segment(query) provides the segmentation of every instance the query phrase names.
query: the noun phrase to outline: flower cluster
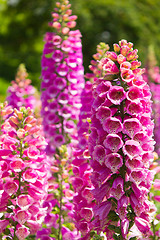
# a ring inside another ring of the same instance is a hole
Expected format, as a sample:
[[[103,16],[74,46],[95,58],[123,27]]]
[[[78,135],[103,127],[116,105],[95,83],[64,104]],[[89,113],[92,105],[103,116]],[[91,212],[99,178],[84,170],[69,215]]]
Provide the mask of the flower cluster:
[[[70,141],[70,136],[72,136],[72,141],[74,141],[76,133],[75,131],[76,127],[74,121],[78,119],[79,110],[81,105],[80,100],[81,91],[84,86],[83,68],[82,61],[82,52],[81,35],[79,30],[71,30],[76,24],[76,16],[72,14],[68,0],[63,0],[62,4],[56,3],[55,11],[52,15],[53,17],[53,21],[50,25],[53,27],[55,32],[46,34],[45,39],[45,44],[42,59],[42,81],[41,85],[42,97],[42,113],[44,130],[46,137],[48,140],[48,146],[47,150],[49,154],[55,153],[56,148],[64,144],[68,144]]]
[[[114,51],[107,51],[104,58],[99,63],[99,67],[103,73],[104,77],[98,78],[94,81],[93,92],[94,101],[92,106],[91,127],[91,132],[89,138],[89,150],[91,157],[90,163],[93,169],[93,172],[91,177],[94,188],[92,192],[96,200],[96,205],[94,208],[94,219],[92,223],[98,232],[104,231],[109,239],[127,239],[128,234],[132,231],[132,226],[138,228],[141,233],[145,236],[150,233],[150,223],[152,218],[150,213],[155,210],[154,204],[148,200],[148,195],[153,179],[155,173],[148,169],[153,159],[154,142],[152,137],[153,133],[153,123],[151,119],[151,95],[149,87],[142,77],[144,70],[140,68],[141,64],[138,60],[137,49],[133,50],[133,43],[122,40],[118,44],[114,44]]]
[[[88,158],[88,146],[87,139],[88,137],[89,123],[87,119],[91,117],[91,108],[93,99],[92,94],[92,83],[89,81],[87,81],[84,89],[82,92],[81,101],[82,105],[79,117],[78,128],[78,144],[74,151],[74,158],[72,162],[73,166],[73,172],[74,176],[72,180],[72,184],[75,192],[75,195],[73,199],[74,207],[74,213],[75,225],[76,227],[86,239],[90,236],[90,233],[92,229],[92,225],[91,220],[93,216],[93,211],[92,209],[94,205],[94,198],[91,192],[92,188],[93,190],[92,184],[90,178],[92,170],[91,169]]]
[[[91,220],[93,216],[93,206],[95,205],[94,200],[95,200],[92,193],[93,187],[90,178],[92,170],[89,161],[90,156],[88,153],[88,140],[89,124],[89,120],[91,116],[91,107],[93,103],[92,88],[92,82],[98,78],[102,77],[102,71],[98,67],[98,62],[102,59],[109,48],[109,46],[104,43],[100,43],[97,47],[97,53],[93,55],[94,60],[91,61],[91,65],[89,67],[92,73],[88,73],[84,76],[89,79],[86,83],[81,95],[81,102],[82,106],[80,110],[79,119],[77,126],[78,128],[78,144],[74,152],[74,160],[72,160],[74,177],[72,183],[76,194],[74,197],[74,212],[75,224],[77,228],[81,233],[83,237],[82,239],[90,239],[90,235],[96,235],[92,233],[93,226]]]
[[[61,239],[66,240],[71,239],[75,240],[79,238],[79,234],[77,232],[73,223],[73,205],[72,201],[74,193],[71,188],[70,177],[71,165],[67,162],[68,156],[67,150],[65,146],[61,146],[59,149],[59,154],[56,154],[53,163],[53,157],[51,163],[51,175],[48,179],[48,194],[43,206],[46,210],[46,215],[43,224],[43,229],[37,232],[37,238],[42,240],[46,239],[46,236],[48,237],[47,239],[56,239],[54,240]]]
[[[70,224],[72,216],[73,205],[71,202],[73,195],[69,178],[71,170],[69,161],[70,161],[72,149],[71,147],[77,143],[77,136],[76,121],[77,121],[81,105],[80,98],[84,82],[82,59],[82,52],[81,35],[78,30],[71,30],[76,24],[76,16],[72,15],[71,6],[68,0],[63,0],[61,3],[57,2],[53,14],[52,12],[53,22],[49,24],[54,28],[54,33],[47,33],[45,37],[45,44],[42,59],[42,76],[41,91],[42,109],[41,113],[43,120],[43,125],[44,133],[48,143],[46,151],[50,157],[52,162],[51,171],[52,174],[49,179],[49,193],[44,206],[50,206],[48,209],[47,215],[44,222],[46,226],[37,234],[43,236],[43,232],[48,231],[48,235],[60,240],[61,238],[66,239],[78,239],[77,231],[74,230],[73,224]],[[55,229],[53,231],[53,225]]]
[[[5,105],[0,112],[3,117],[4,111],[7,115],[5,120],[1,127],[2,134],[0,138],[1,145],[0,150],[0,173],[1,177],[0,184],[1,191],[0,200],[0,234],[1,238],[7,237],[7,239],[16,239],[23,240],[29,235],[33,235],[40,229],[46,213],[46,209],[42,206],[46,198],[48,189],[48,175],[50,166],[44,151],[46,144],[44,138],[39,135],[40,127],[36,125],[37,120],[34,117],[30,108],[26,108],[22,107],[18,110],[14,108],[14,113],[8,119],[7,116],[11,111],[6,110],[9,108]]]
[[[36,90],[31,84],[31,80],[27,78],[28,76],[26,69],[24,65],[25,64],[20,64],[15,78],[15,81],[12,81],[11,84],[8,89],[7,92],[8,95],[6,99],[9,105],[10,105],[14,108],[15,108],[19,109],[20,107],[25,106],[26,108],[29,107],[34,110],[37,105],[37,101],[35,96],[36,92]]]

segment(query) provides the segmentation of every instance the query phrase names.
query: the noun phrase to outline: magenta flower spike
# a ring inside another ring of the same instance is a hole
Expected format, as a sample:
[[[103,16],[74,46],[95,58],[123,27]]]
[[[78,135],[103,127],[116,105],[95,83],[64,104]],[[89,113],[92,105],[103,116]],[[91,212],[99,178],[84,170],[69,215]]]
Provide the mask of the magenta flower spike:
[[[91,179],[94,188],[92,192],[95,199],[95,205],[93,209],[93,214],[92,229],[98,233],[103,232],[108,239],[128,240],[133,228],[137,229],[146,240],[150,235],[152,216],[149,210],[151,205],[148,196],[154,177],[154,172],[148,169],[153,160],[154,141],[153,140],[153,123],[151,119],[151,96],[149,88],[147,84],[142,77],[143,69],[139,68],[141,64],[138,60],[137,50],[133,48],[133,44],[122,39],[118,44],[114,44],[114,51],[107,51],[101,60],[94,64],[95,68],[90,67],[93,71],[92,77],[93,79],[93,102],[91,114],[90,134],[89,135],[88,145],[90,156],[90,164],[92,168]],[[100,70],[101,74],[97,74]]]
[[[2,122],[1,129],[2,134],[0,136],[1,145],[0,150],[0,163],[1,169],[0,174],[1,178],[0,183],[0,189],[1,193],[0,198],[0,209],[1,213],[0,222],[1,227],[0,236],[3,239],[15,239],[24,240],[30,235],[34,236],[41,227],[46,214],[46,209],[42,206],[47,197],[49,172],[50,168],[50,164],[45,152],[46,143],[43,137],[40,135],[41,131],[41,126],[37,126],[37,120],[34,118],[32,109],[21,107],[19,110],[15,109],[11,111],[11,107],[6,105],[6,102],[1,108],[0,113]],[[12,113],[12,116],[8,116]],[[36,208],[36,211],[32,210]]]
[[[51,27],[53,27],[54,32],[46,34],[44,41],[45,41],[41,65],[42,65],[42,76],[41,90],[42,110],[41,112],[43,119],[44,132],[48,142],[47,150],[48,154],[55,154],[56,148],[64,144],[67,144],[75,138],[76,131],[75,120],[78,120],[79,111],[81,106],[80,99],[81,92],[84,86],[84,79],[83,75],[84,73],[82,55],[81,33],[77,30],[72,30],[75,26],[77,17],[72,14],[71,5],[68,0],[62,0],[62,3],[57,2],[53,14],[52,12],[53,22],[49,23]],[[74,139],[72,143],[74,145]]]
[[[74,205],[74,213],[75,225],[81,234],[81,240],[88,240],[94,237],[99,236],[93,230],[92,218],[93,216],[93,209],[95,205],[95,199],[93,195],[94,188],[90,178],[93,171],[89,163],[90,156],[88,150],[88,138],[89,124],[89,120],[91,116],[91,109],[93,105],[93,100],[94,100],[92,91],[93,85],[93,80],[101,76],[101,72],[98,66],[98,61],[91,61],[90,69],[94,72],[90,74],[86,74],[86,78],[90,79],[86,83],[81,95],[81,100],[82,106],[80,110],[78,126],[78,142],[77,146],[74,150],[74,158],[72,162],[73,166],[73,172],[74,176],[72,182],[74,188],[75,194],[73,201]],[[101,145],[97,145],[94,150],[93,155],[94,160],[100,163],[100,165],[104,163],[106,154],[105,148]],[[97,110],[97,118],[103,122],[106,118],[111,116],[111,109],[105,106]],[[93,56],[95,60],[101,60],[108,49],[108,45],[104,44],[100,44],[97,48],[97,53]],[[111,86],[109,83],[106,84],[102,82],[97,89],[96,95],[105,93]],[[122,127],[121,122],[119,126],[119,118],[117,121],[113,122],[113,130],[116,129],[116,131]],[[101,198],[104,188],[105,190],[108,186],[104,185],[98,192],[94,193]],[[92,137],[93,143],[97,134],[92,132],[93,138]],[[96,68],[92,68],[94,64],[97,64]]]
[[[16,76],[14,81],[11,82],[11,87],[10,85],[7,91],[7,97],[6,99],[9,105],[10,105],[14,108],[16,108],[18,109],[23,106],[27,108],[28,107],[36,111],[40,104],[40,102],[37,97],[37,92],[35,88],[31,84],[31,80],[27,78],[28,76],[28,74],[24,65],[25,64],[20,64],[18,68]]]
[[[81,34],[79,30],[72,30],[76,25],[77,16],[72,15],[71,5],[68,0],[63,0],[57,3],[52,14],[53,20],[49,25],[53,28],[53,32],[46,33],[44,41],[45,41],[41,64],[42,68],[41,79],[42,77],[41,90],[42,109],[41,113],[43,120],[43,124],[44,134],[48,143],[46,150],[51,159],[51,176],[49,180],[49,191],[48,196],[44,205],[48,207],[47,215],[44,220],[44,225],[49,231],[48,235],[54,237],[58,240],[64,239],[76,239],[80,237],[75,230],[72,231],[74,225],[72,217],[73,213],[73,206],[72,201],[74,194],[70,187],[69,180],[71,169],[70,161],[71,161],[73,146],[77,146],[77,123],[81,105],[81,93],[84,86],[84,74],[82,54]],[[37,236],[41,235],[41,230],[37,235]],[[81,185],[80,180],[78,185]],[[55,203],[55,199],[58,201]]]
[[[87,141],[88,135],[89,123],[87,120],[91,115],[91,105],[93,97],[92,96],[92,83],[89,81],[87,81],[84,88],[82,92],[81,99],[82,105],[79,117],[78,128],[78,142],[77,147],[73,150],[74,157],[72,162],[73,168],[73,173],[74,175],[72,179],[72,183],[74,190],[75,194],[73,199],[74,207],[73,218],[74,216],[75,225],[77,229],[82,235],[86,239],[90,239],[90,233],[92,229],[92,225],[91,220],[93,216],[93,208],[94,204],[93,200],[94,200],[92,192],[93,187],[90,180],[91,170],[88,159],[88,146]],[[96,154],[95,152],[95,157],[104,154],[103,149],[98,149],[98,146]]]

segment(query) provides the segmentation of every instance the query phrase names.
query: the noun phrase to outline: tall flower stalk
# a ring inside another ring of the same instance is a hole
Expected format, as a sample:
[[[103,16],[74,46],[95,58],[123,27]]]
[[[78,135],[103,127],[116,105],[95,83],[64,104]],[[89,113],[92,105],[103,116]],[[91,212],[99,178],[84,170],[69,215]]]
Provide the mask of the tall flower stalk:
[[[137,49],[133,50],[133,43],[122,40],[118,44],[114,44],[114,51],[107,51],[106,55],[99,63],[99,67],[103,73],[103,77],[95,79],[93,90],[94,101],[92,107],[92,111],[89,141],[89,151],[91,156],[90,163],[93,169],[91,177],[94,188],[92,192],[96,200],[96,205],[94,208],[94,219],[92,223],[97,233],[104,232],[108,239],[124,240],[128,238],[134,228],[137,228],[145,237],[150,236],[150,225],[152,218],[150,213],[154,209],[154,204],[147,198],[153,181],[154,173],[148,169],[153,160],[154,141],[153,140],[153,123],[151,119],[151,93],[149,87],[142,77],[143,69],[139,68],[141,64],[138,60]]]
[[[1,239],[9,239],[20,240],[27,239],[28,236],[35,235],[37,231],[41,228],[46,212],[45,208],[43,208],[43,203],[47,197],[48,185],[49,164],[45,152],[46,143],[43,137],[39,136],[40,126],[35,125],[37,121],[34,117],[30,108],[26,109],[27,108],[14,109],[14,113],[9,118],[7,117],[11,112],[6,104],[1,108],[1,117],[6,113],[6,118],[1,127],[2,134],[0,137],[1,146],[0,147],[0,161],[1,169],[0,173],[1,177],[0,186],[1,184],[0,209],[1,214],[0,219],[0,233]]]
[[[74,214],[75,224],[77,228],[81,233],[82,239],[86,240],[91,238],[91,236],[95,236],[97,234],[93,230],[93,225],[91,221],[93,214],[93,208],[95,204],[95,200],[92,193],[93,187],[90,177],[91,177],[92,169],[89,163],[88,144],[89,124],[89,120],[91,116],[91,110],[93,102],[93,97],[92,92],[93,82],[98,78],[102,77],[102,71],[98,67],[98,62],[104,57],[105,53],[109,50],[109,46],[104,43],[100,43],[97,47],[97,53],[93,55],[94,60],[91,61],[91,65],[89,67],[92,72],[85,75],[88,80],[86,83],[81,95],[81,102],[82,106],[80,110],[79,119],[77,126],[78,128],[78,143],[74,151],[74,157],[72,162],[73,166],[73,172],[74,176],[72,180],[73,188],[74,186],[75,195],[73,200],[74,204]]]
[[[37,93],[36,88],[31,85],[31,81],[32,80],[28,79],[28,74],[24,64],[20,64],[17,71],[16,75],[15,80],[11,82],[11,87],[10,85],[7,91],[7,97],[6,99],[9,105],[10,105],[14,108],[16,108],[18,109],[23,106],[27,108],[29,107],[34,110],[36,111],[36,108],[39,107],[40,103],[37,97],[36,98]]]
[[[56,152],[56,148],[64,144],[69,144],[71,140],[71,136],[75,138],[75,122],[78,118],[80,106],[80,97],[82,89],[84,86],[84,79],[83,74],[84,72],[82,62],[82,52],[81,35],[79,30],[71,30],[76,24],[76,16],[72,14],[71,6],[67,0],[60,3],[56,3],[57,7],[52,14],[53,18],[53,22],[49,24],[54,28],[54,32],[45,34],[45,44],[42,59],[42,81],[41,86],[42,98],[42,112],[44,131],[48,140],[48,153],[54,154]]]
[[[45,35],[45,44],[42,59],[42,78],[41,89],[42,111],[43,125],[44,133],[48,143],[46,151],[52,160],[52,175],[49,181],[50,183],[50,190],[46,204],[53,206],[48,210],[48,214],[45,220],[45,224],[47,225],[51,235],[56,239],[75,239],[74,229],[72,232],[71,229],[71,224],[68,229],[68,223],[72,214],[72,204],[69,202],[73,195],[73,191],[70,187],[69,179],[70,169],[70,161],[72,153],[72,148],[77,142],[77,135],[76,124],[81,106],[80,97],[84,84],[82,58],[82,52],[81,35],[79,30],[70,30],[76,26],[76,16],[72,14],[71,6],[68,0],[62,0],[61,2],[57,2],[53,14],[52,12],[53,20],[50,24],[54,31]],[[45,229],[43,232],[39,232],[40,236],[45,235]],[[52,220],[53,224],[51,225],[48,220],[50,218]],[[55,230],[52,228],[54,223]]]

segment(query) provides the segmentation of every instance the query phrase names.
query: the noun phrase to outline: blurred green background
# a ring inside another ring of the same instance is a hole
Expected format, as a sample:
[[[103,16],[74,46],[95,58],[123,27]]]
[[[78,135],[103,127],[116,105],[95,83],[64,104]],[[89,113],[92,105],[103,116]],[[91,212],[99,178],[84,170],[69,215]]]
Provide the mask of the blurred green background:
[[[77,26],[82,34],[83,51],[85,72],[88,72],[88,66],[93,55],[96,51],[96,46],[99,42],[103,41],[109,44],[112,50],[112,44],[117,42],[122,39],[125,39],[134,43],[134,48],[139,49],[139,60],[141,60],[143,66],[145,65],[148,52],[148,48],[151,44],[154,48],[158,64],[160,63],[160,0],[74,0],[70,0],[72,6],[73,14],[78,15]],[[10,83],[14,78],[19,64],[24,63],[34,86],[39,88],[40,84],[41,65],[40,64],[43,47],[44,44],[43,39],[46,31],[53,31],[48,25],[48,22],[52,20],[51,13],[55,5],[55,0],[0,0],[0,96],[4,95],[7,88]]]

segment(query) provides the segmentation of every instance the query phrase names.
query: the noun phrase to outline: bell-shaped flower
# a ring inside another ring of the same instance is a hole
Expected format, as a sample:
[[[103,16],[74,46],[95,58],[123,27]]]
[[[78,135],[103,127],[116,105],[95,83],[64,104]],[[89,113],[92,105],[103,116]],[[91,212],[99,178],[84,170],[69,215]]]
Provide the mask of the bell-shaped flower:
[[[123,146],[123,142],[119,135],[115,134],[108,134],[106,138],[103,143],[105,147],[110,149],[112,152],[116,152]]]
[[[123,87],[119,86],[112,86],[108,92],[107,94],[108,98],[112,103],[116,105],[120,105],[121,102],[126,98],[126,94]]]

